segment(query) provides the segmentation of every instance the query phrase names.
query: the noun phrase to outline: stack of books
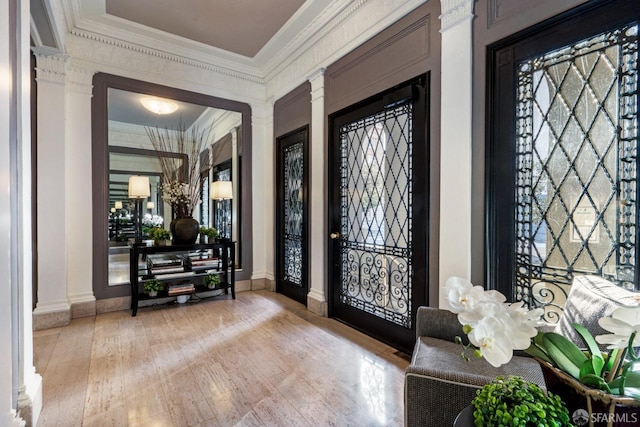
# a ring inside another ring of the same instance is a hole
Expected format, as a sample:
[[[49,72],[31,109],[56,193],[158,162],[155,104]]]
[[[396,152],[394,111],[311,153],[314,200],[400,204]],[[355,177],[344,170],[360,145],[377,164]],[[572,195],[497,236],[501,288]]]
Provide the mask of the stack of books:
[[[147,256],[147,263],[150,274],[156,275],[156,274],[179,273],[184,272],[184,266],[181,258],[173,254],[152,254]]]
[[[198,270],[211,269],[220,269],[221,261],[218,257],[208,252],[202,253],[192,253],[185,256],[184,263],[186,269],[189,270],[194,269]]]
[[[168,295],[170,296],[174,295],[187,294],[193,293],[195,291],[195,287],[192,283],[188,283],[184,284],[178,284],[169,286],[168,291]]]

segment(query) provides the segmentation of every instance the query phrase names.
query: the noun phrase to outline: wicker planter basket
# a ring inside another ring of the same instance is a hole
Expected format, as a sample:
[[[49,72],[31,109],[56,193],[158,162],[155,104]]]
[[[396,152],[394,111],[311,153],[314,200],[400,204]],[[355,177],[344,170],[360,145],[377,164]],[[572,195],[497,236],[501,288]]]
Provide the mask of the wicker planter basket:
[[[603,427],[630,427],[640,425],[640,401],[632,398],[608,394],[602,391],[588,387],[561,371],[544,361],[537,359],[541,366],[548,391],[560,396],[568,408],[570,417],[576,426]]]

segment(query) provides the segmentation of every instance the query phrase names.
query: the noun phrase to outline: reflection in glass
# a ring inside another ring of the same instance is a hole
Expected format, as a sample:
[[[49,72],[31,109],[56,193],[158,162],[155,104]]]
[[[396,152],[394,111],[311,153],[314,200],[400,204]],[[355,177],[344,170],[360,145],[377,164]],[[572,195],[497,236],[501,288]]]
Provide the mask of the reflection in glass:
[[[178,106],[173,113],[158,114],[142,106],[141,99],[154,94],[144,94],[109,88],[108,93],[109,198],[109,208],[105,215],[109,223],[108,241],[109,249],[109,286],[129,284],[128,243],[136,236],[133,222],[134,204],[127,194],[128,178],[133,175],[149,176],[150,196],[143,200],[142,206],[146,207],[142,227],[143,240],[148,239],[148,230],[153,227],[161,227],[168,230],[172,215],[171,207],[162,198],[162,171],[157,153],[154,149],[147,133],[147,129],[176,129],[182,125],[188,130],[196,127],[200,129],[211,129],[212,143],[206,147],[197,159],[182,159],[185,169],[190,161],[203,161],[202,156],[207,156],[215,167],[227,162],[230,168],[239,168],[241,153],[236,145],[241,127],[243,114],[175,100],[167,100]],[[213,205],[209,197],[201,197],[201,205],[195,207],[193,215],[203,226],[212,227],[214,215],[210,214]],[[237,223],[240,217],[235,207],[229,203],[229,225],[232,220],[234,229],[241,229]],[[213,175],[201,176],[207,186],[202,189],[203,193],[208,192],[208,185]],[[177,153],[162,153],[163,156],[177,158]],[[240,192],[239,186],[234,186],[234,192]],[[239,240],[239,233],[234,236]]]

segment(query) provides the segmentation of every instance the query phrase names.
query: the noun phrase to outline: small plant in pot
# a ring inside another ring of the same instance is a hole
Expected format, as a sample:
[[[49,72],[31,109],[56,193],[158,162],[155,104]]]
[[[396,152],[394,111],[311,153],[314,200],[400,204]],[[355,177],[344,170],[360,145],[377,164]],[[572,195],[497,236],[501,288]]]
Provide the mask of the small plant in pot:
[[[200,236],[201,243],[206,243],[206,239],[209,242],[213,242],[218,236],[218,232],[216,228],[212,227],[203,227],[205,226],[199,228]]]
[[[501,376],[479,389],[472,403],[474,409],[473,416],[475,426],[522,426],[551,427],[572,426],[567,408],[559,396],[543,391],[536,383],[525,381],[522,377],[514,376],[505,377]]]
[[[206,285],[209,289],[213,289],[217,287],[220,283],[220,278],[219,274],[208,274],[204,279],[204,281]]]
[[[163,286],[161,282],[159,280],[155,279],[151,279],[144,283],[144,289],[147,294],[151,297],[156,297],[157,295],[158,291],[162,290]]]
[[[167,230],[160,227],[156,227],[149,230],[149,237],[154,240],[155,245],[161,245],[171,238],[171,233]]]

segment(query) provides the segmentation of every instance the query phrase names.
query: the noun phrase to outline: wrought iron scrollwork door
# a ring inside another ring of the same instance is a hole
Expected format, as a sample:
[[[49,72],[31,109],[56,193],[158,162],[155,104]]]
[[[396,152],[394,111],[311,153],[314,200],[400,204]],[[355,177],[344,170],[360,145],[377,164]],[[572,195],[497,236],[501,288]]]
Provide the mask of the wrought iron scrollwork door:
[[[426,186],[422,186],[426,176],[426,101],[424,79],[391,92],[374,97],[369,104],[331,117],[333,150],[330,191],[332,235],[331,258],[333,273],[331,314],[336,317],[362,330],[399,348],[406,350],[412,346],[414,313],[418,305],[425,303],[425,289],[421,286],[416,293],[415,283],[426,284],[423,276],[426,259],[422,245],[416,251],[416,242],[426,235],[426,217],[416,217],[415,202],[419,199],[421,208],[426,200]],[[421,191],[416,193],[416,182]]]
[[[277,167],[278,172],[277,183],[278,192],[277,199],[277,258],[276,281],[277,291],[305,305],[308,291],[307,270],[307,247],[308,211],[307,207],[308,181],[307,150],[308,128],[304,127],[277,139],[277,148],[278,152]]]

